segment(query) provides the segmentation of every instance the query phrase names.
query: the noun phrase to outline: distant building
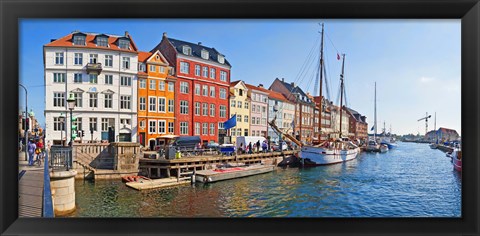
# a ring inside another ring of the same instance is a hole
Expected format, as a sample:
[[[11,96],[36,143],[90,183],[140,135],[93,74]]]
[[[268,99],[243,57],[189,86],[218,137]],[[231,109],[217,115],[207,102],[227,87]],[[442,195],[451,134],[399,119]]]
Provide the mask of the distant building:
[[[346,109],[347,113],[349,116],[349,128],[350,138],[359,139],[367,139],[368,137],[368,125],[366,121],[366,116],[362,116],[361,114],[354,110],[350,108],[346,107],[343,107]]]
[[[250,111],[251,117],[250,128],[251,132],[251,136],[258,136],[267,137],[267,129],[268,111],[267,113],[268,102],[269,90],[265,89],[261,83],[259,86],[249,85],[251,84],[245,84],[248,89],[248,96],[250,97],[251,103],[250,102],[251,107]]]
[[[231,138],[231,143],[236,142],[236,136],[250,136],[250,122],[251,118],[250,113],[250,108],[251,100],[248,96],[249,90],[243,81],[239,80],[230,83],[230,112],[231,116],[237,114],[237,120],[236,127],[229,129],[230,134]]]
[[[269,97],[268,116],[271,121],[276,116],[276,124],[279,129],[286,133],[291,133],[293,128],[293,124],[295,115],[295,105],[287,100],[282,94],[274,91],[269,91]],[[271,141],[275,141],[275,142],[279,141],[279,135],[268,125],[268,134],[271,138]],[[274,110],[276,105],[277,111]]]
[[[439,142],[454,141],[459,139],[460,137],[457,131],[455,130],[442,127],[435,131],[436,130],[433,130],[428,132],[425,136],[425,140],[433,142],[435,142],[438,138]]]

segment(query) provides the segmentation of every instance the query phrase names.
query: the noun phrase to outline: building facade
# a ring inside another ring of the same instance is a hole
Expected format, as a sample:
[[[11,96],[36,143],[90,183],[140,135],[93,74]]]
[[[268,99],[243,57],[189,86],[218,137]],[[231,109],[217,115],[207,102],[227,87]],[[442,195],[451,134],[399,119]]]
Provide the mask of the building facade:
[[[287,100],[282,94],[274,91],[269,91],[269,97],[268,116],[271,121],[276,116],[276,124],[279,129],[286,133],[291,133],[293,129],[293,125],[295,114],[295,105]],[[275,131],[268,125],[268,135],[271,139],[271,141],[278,142],[280,138],[279,134]],[[276,107],[277,111],[274,110]]]
[[[436,141],[438,138],[439,142],[453,141],[456,141],[460,139],[460,137],[457,131],[455,130],[442,127],[435,131],[435,130],[430,131],[426,134],[425,139],[432,142]]]
[[[348,136],[352,139],[367,140],[368,138],[368,124],[366,121],[366,116],[361,115],[361,114],[354,110],[350,108],[345,107],[345,109],[349,117],[349,130],[350,136]]]
[[[251,84],[245,84],[248,89],[248,95],[251,101],[250,105],[250,109],[251,119],[250,126],[251,136],[261,136],[266,138],[268,130],[267,122],[269,118],[267,109],[268,107],[268,102],[269,90],[265,89],[261,83],[259,86],[249,85]]]
[[[229,129],[230,134],[231,138],[231,143],[236,142],[236,136],[250,136],[250,99],[248,96],[249,89],[248,89],[243,81],[235,81],[230,84],[230,116],[237,115],[237,120],[236,127]]]
[[[76,106],[73,111],[73,115],[76,119],[75,124],[78,130],[84,130],[85,137],[77,137],[74,141],[97,140],[108,140],[108,133],[109,127],[114,128],[115,141],[131,141],[136,142],[137,134],[137,68],[138,50],[131,36],[126,31],[124,36],[92,33],[83,33],[77,31],[47,43],[44,47],[45,114],[46,130],[46,142],[51,141],[52,144],[59,144],[61,137],[65,132],[70,137],[70,114],[66,100],[70,93],[76,99]],[[59,118],[62,113],[67,117],[65,122],[66,132],[64,130]]]
[[[167,33],[163,33],[162,41],[151,51],[159,50],[165,57],[171,66],[176,67],[174,75],[177,80],[175,87],[176,94],[175,105],[176,109],[175,114],[176,121],[175,134],[186,136],[191,135],[200,136],[204,143],[212,141],[219,142],[227,135],[223,127],[223,122],[229,119],[229,106],[228,93],[230,82],[230,74],[231,66],[225,58],[225,56],[213,48],[204,46],[200,43],[196,44],[167,37]]]
[[[168,74],[172,69],[163,55],[158,50],[154,52],[139,52],[138,58],[139,62],[138,75],[138,102],[137,106],[138,120],[138,142],[144,146],[148,146],[150,150],[154,150],[155,147],[159,142],[158,138],[166,134],[174,134],[175,126],[175,118],[174,114],[175,110],[175,78]]]

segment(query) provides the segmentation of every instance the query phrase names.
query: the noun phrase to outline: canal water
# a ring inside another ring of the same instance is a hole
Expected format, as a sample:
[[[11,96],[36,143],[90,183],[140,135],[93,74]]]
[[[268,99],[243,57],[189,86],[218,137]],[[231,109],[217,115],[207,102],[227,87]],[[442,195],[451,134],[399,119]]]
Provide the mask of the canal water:
[[[75,186],[77,210],[71,217],[461,217],[461,174],[455,171],[449,158],[439,150],[431,150],[427,144],[407,143],[400,142],[397,148],[385,153],[362,153],[355,159],[346,163],[302,169],[295,168],[279,169],[272,173],[204,185],[198,183],[193,186],[188,185],[174,188],[141,192],[128,188],[120,180],[91,182],[77,181]]]

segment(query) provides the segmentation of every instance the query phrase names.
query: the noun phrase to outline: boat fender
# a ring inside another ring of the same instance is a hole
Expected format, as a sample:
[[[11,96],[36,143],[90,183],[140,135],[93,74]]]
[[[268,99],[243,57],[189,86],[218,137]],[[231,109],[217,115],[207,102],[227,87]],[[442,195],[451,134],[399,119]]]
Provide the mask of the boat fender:
[[[209,179],[207,176],[204,176],[203,182],[206,183],[210,180]]]

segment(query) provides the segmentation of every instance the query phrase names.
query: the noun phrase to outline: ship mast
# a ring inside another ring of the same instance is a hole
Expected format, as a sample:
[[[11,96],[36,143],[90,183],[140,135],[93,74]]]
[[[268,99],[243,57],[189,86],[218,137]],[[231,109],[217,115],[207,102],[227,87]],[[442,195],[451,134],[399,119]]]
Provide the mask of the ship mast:
[[[318,137],[318,141],[321,142],[321,131],[322,133],[321,126],[322,121],[323,105],[322,91],[323,73],[323,57],[324,37],[324,25],[322,22],[321,27],[322,25],[322,31],[320,53],[320,68],[319,66],[320,74],[319,72],[320,78],[320,88],[319,93],[320,101],[319,118],[319,122],[318,123],[319,125],[318,130],[319,128]]]
[[[343,104],[343,96],[344,82],[343,77],[344,79],[344,70],[345,54],[342,54],[343,58],[342,65],[342,71],[340,77],[340,83],[341,81],[340,88],[340,95],[341,93],[340,102],[340,132],[339,130],[340,135],[339,138],[342,138],[342,122]]]
[[[374,141],[376,141],[377,126],[376,105],[376,83],[375,81],[375,85],[374,100]]]

